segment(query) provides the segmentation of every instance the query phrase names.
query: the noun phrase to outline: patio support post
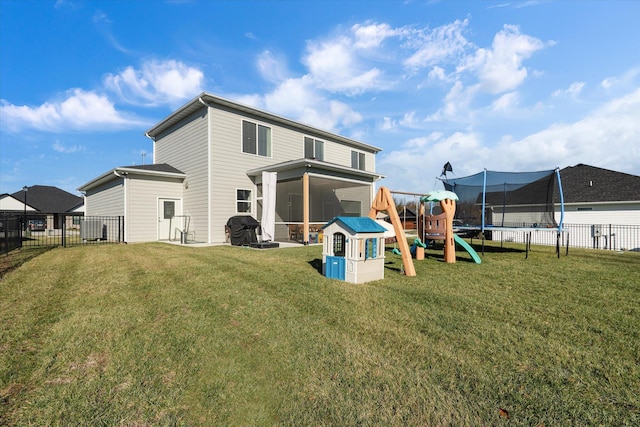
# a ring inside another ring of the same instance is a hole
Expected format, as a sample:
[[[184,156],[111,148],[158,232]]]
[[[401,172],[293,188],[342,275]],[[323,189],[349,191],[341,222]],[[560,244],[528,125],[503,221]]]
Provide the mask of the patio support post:
[[[309,203],[310,199],[309,194],[309,175],[305,172],[303,176],[303,230],[303,244],[308,246],[309,242]]]

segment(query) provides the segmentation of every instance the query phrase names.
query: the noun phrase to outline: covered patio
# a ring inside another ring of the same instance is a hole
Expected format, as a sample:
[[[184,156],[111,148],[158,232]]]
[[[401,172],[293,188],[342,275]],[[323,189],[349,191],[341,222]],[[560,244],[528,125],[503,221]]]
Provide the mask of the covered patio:
[[[262,218],[263,199],[262,172],[275,172],[277,175],[275,213],[275,241],[286,242],[292,241],[307,244],[320,243],[322,239],[321,227],[336,216],[367,216],[375,193],[374,183],[383,177],[379,174],[312,159],[299,159],[248,171],[247,173],[257,186],[257,219]]]

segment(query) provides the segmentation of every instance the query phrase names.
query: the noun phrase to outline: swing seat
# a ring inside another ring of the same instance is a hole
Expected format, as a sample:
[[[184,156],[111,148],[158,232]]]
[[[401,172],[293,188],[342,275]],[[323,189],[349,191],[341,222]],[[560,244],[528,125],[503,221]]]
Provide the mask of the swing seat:
[[[393,254],[398,255],[402,255],[401,251],[396,248],[395,247],[392,251]]]

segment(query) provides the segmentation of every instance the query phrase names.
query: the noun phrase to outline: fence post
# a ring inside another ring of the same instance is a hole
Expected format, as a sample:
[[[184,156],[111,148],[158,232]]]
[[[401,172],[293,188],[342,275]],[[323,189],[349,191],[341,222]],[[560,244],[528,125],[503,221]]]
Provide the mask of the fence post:
[[[67,216],[66,214],[62,214],[62,227],[61,231],[62,235],[61,234],[62,243],[62,247],[66,248],[67,247],[66,242],[66,222]]]

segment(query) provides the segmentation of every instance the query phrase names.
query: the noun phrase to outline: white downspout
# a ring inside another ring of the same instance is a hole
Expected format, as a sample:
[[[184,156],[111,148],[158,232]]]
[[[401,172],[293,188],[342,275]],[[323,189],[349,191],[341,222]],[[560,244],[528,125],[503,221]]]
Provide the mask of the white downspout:
[[[208,239],[208,243],[213,243],[212,209],[211,190],[211,178],[212,174],[211,165],[211,122],[209,113],[210,105],[200,97],[198,99],[207,109],[207,187],[207,217]]]

